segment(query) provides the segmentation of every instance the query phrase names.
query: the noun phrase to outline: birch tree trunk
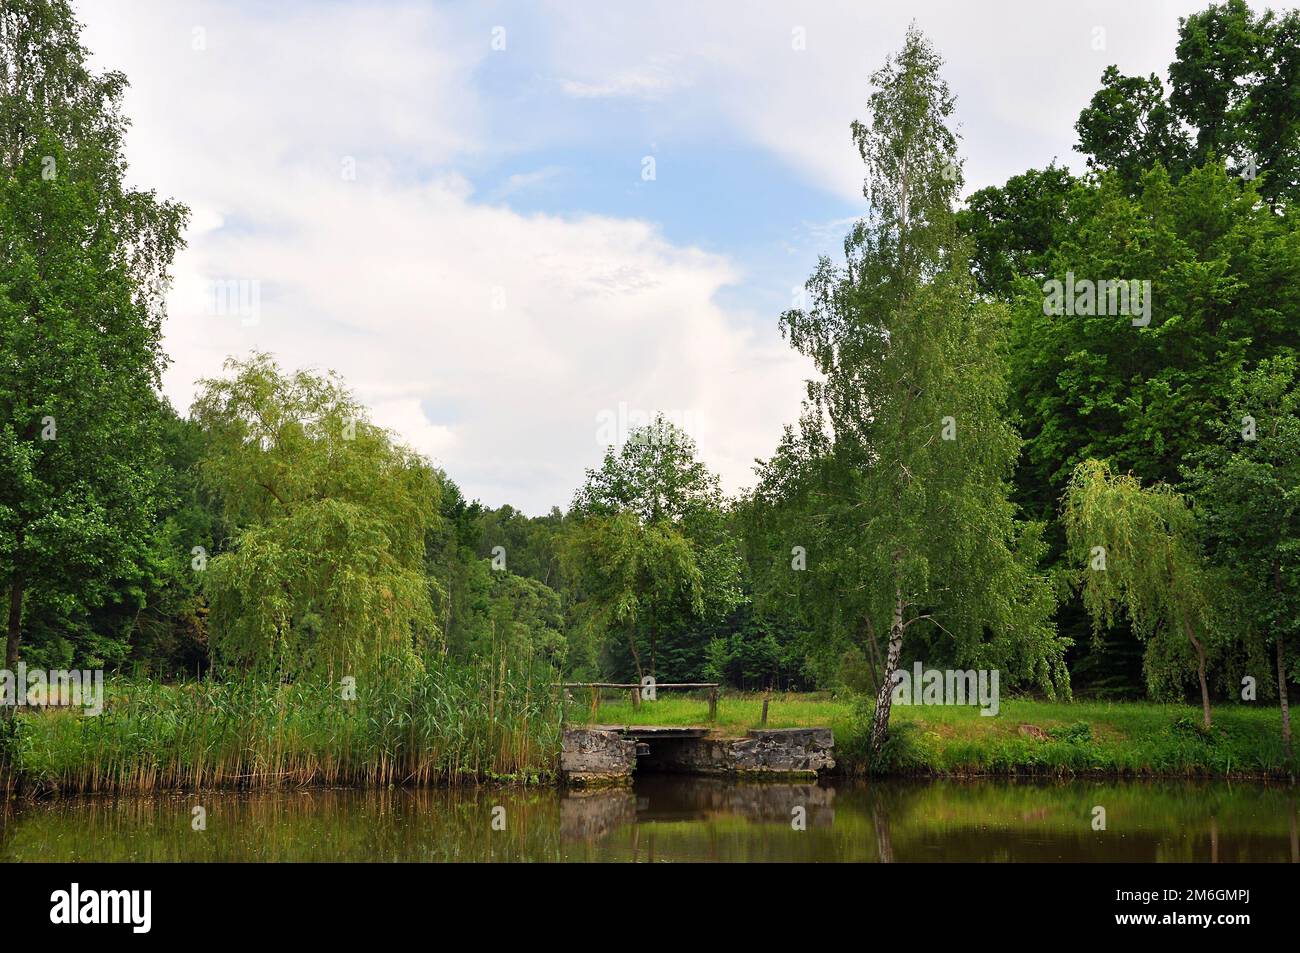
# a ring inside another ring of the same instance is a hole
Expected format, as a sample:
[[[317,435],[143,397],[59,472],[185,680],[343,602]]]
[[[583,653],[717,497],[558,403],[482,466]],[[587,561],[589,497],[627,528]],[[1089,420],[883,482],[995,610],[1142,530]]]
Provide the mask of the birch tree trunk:
[[[891,628],[883,680],[877,695],[871,735],[871,755],[873,760],[878,757],[887,737],[894,685],[893,674],[897,668],[901,650],[903,631],[903,603],[901,591],[896,589],[896,600]]]

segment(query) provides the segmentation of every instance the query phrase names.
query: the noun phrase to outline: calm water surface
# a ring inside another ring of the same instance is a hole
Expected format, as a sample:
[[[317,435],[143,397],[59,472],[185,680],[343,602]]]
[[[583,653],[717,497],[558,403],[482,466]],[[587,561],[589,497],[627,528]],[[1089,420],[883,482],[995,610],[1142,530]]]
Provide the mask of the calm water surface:
[[[428,790],[369,791],[326,789],[261,793],[63,798],[0,809],[0,861],[863,861],[1264,861],[1300,863],[1297,810],[1300,794],[1295,786],[1183,782],[1006,782],[739,783],[684,776],[645,776],[629,788],[589,792],[489,787]],[[200,804],[207,810],[206,831],[192,830],[192,809]],[[1106,830],[1093,830],[1095,806],[1105,808]],[[493,829],[493,817],[504,820],[504,830]]]

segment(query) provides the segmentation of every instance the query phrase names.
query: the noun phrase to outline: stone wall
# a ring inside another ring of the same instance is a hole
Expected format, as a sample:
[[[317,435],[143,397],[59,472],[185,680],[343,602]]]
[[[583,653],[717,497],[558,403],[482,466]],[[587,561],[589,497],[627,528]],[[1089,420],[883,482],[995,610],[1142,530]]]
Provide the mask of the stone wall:
[[[812,773],[833,768],[833,736],[830,728],[808,728],[804,729],[755,729],[748,732],[746,738],[735,742],[731,748],[735,771],[742,772],[791,772]]]
[[[832,731],[825,728],[807,729],[754,729],[743,739],[709,737],[696,739],[688,738],[656,740],[650,743],[650,754],[640,759],[637,764],[641,770],[704,774],[754,774],[811,775],[834,767]]]
[[[629,780],[636,765],[636,743],[616,730],[592,728],[565,728],[560,763],[561,775],[565,781],[577,784],[618,783]]]
[[[626,737],[622,728],[602,726],[587,728],[565,728],[561,758],[561,775],[566,782],[583,785],[629,781],[634,770],[713,775],[794,775],[811,776],[834,767],[832,731],[827,728],[786,729],[753,729],[743,738],[702,737],[648,737],[644,744],[650,750],[638,759],[636,740]]]

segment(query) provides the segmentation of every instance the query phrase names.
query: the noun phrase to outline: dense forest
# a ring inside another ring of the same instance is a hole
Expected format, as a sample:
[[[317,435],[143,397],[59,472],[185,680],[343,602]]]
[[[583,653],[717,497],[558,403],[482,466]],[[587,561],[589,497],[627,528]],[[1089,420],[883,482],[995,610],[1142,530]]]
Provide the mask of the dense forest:
[[[873,80],[874,93],[844,141],[866,161],[864,218],[807,281],[807,307],[772,317],[787,341],[818,368],[802,408],[739,497],[726,496],[687,434],[662,417],[610,449],[564,508],[534,516],[468,499],[454,478],[407,448],[332,373],[298,369],[291,354],[234,355],[182,414],[160,397],[167,275],[184,242],[186,207],[125,185],[123,75],[90,73],[73,16],[60,0],[5,2],[0,22],[0,582],[5,598],[8,665],[103,668],[170,681],[270,670],[286,681],[315,670],[349,674],[380,658],[418,667],[429,655],[552,668],[575,680],[722,681],[739,688],[852,690],[888,701],[886,674],[918,658],[935,667],[1001,667],[1004,689],[1041,695],[1188,699],[1236,702],[1247,678],[1264,701],[1300,678],[1300,13],[1257,13],[1232,0],[1182,20],[1167,76],[1126,76],[1110,66],[1075,125],[1086,173],[1053,162],[965,196],[954,109],[938,55],[916,29]]]

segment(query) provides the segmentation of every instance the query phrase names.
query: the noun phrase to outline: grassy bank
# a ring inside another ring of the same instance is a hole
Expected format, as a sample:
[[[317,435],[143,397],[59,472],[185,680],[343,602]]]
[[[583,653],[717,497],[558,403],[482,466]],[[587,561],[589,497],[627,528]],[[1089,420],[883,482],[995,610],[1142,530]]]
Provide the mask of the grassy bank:
[[[355,700],[345,700],[339,683],[193,682],[175,686],[133,679],[108,680],[104,713],[86,718],[77,710],[21,710],[5,745],[8,755],[7,787],[33,791],[140,793],[204,787],[431,784],[478,780],[543,781],[555,778],[561,718],[547,677],[512,672],[499,665],[461,666],[435,662],[417,676],[357,681]],[[1005,700],[997,717],[982,717],[974,707],[896,706],[883,769],[890,774],[943,776],[1286,777],[1300,772],[1300,766],[1284,759],[1275,707],[1220,706],[1210,733],[1199,730],[1200,709],[1183,705],[1095,702],[1053,703]],[[839,768],[848,775],[866,774],[869,708],[824,694],[777,694],[770,700],[767,727],[827,726],[834,730]],[[706,724],[708,700],[672,695],[634,710],[627,699],[603,701],[594,712],[583,698],[569,703],[565,717],[572,723]],[[717,729],[737,736],[760,724],[762,696],[730,693],[719,699]]]
[[[1200,730],[1201,711],[1195,706],[1138,702],[1085,702],[1053,703],[1028,700],[1003,701],[998,717],[982,717],[976,708],[956,706],[894,706],[891,722],[891,738],[885,753],[885,770],[891,774],[953,776],[984,775],[1070,775],[1232,777],[1283,777],[1300,772],[1300,763],[1286,761],[1280,735],[1280,713],[1275,706],[1222,705],[1214,711],[1214,727],[1207,733]],[[871,709],[825,695],[775,694],[769,704],[767,727],[828,726],[835,732],[837,761],[845,774],[865,774]],[[634,709],[627,699],[603,702],[595,716],[581,700],[570,707],[569,719],[607,723],[706,724],[709,704],[702,698],[668,696]],[[760,725],[762,695],[724,695],[718,703],[717,728],[736,735]],[[1021,732],[1021,725],[1040,729],[1042,734]]]
[[[288,683],[202,681],[170,686],[146,680],[109,679],[104,712],[92,718],[70,709],[20,710],[6,744],[8,786],[29,790],[139,792],[185,788],[326,784],[380,785],[490,779],[540,780],[551,774],[559,744],[559,715],[547,678],[532,679],[497,665],[461,666],[434,661],[422,674],[357,679],[354,699],[347,699],[340,681]]]

